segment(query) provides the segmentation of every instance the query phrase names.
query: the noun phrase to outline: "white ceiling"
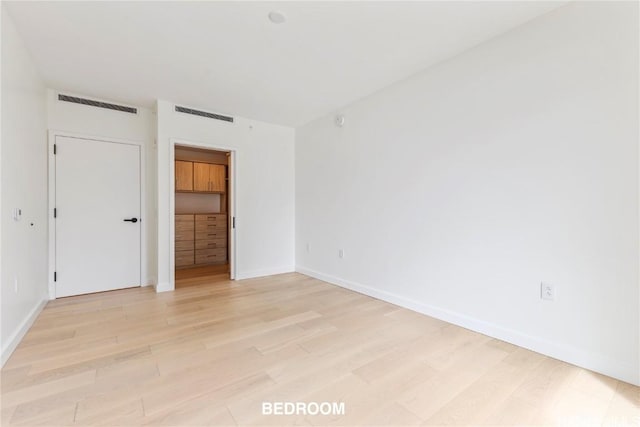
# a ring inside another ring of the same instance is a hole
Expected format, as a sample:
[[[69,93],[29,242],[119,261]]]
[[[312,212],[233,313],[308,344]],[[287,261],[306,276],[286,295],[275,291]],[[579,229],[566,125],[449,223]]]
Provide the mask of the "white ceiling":
[[[495,2],[246,2],[228,1],[206,2],[4,2],[48,85],[53,88],[143,106],[152,106],[156,97],[218,112],[296,127],[335,110],[557,7],[564,2],[499,1]],[[273,25],[266,16],[273,9],[286,14],[287,23]]]

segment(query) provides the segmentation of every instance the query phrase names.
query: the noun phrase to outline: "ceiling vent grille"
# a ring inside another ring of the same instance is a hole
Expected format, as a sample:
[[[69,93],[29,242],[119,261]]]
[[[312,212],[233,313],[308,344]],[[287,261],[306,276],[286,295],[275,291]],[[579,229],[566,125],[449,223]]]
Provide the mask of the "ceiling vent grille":
[[[68,102],[80,104],[113,110],[120,111],[128,113],[137,114],[137,109],[132,107],[125,106],[97,101],[89,99],[82,98],[59,94],[58,96],[58,100]]]
[[[233,123],[234,119],[233,117],[216,114],[203,111],[196,110],[184,107],[179,106],[175,106],[175,111],[178,112],[214,119]]]

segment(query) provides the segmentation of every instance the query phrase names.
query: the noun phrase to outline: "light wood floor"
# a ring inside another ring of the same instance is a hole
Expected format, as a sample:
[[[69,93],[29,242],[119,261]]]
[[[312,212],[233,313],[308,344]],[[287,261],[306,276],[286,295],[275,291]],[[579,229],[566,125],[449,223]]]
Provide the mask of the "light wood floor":
[[[183,269],[178,269],[175,271],[176,289],[194,285],[207,284],[215,284],[221,282],[229,281],[229,270],[230,266],[227,262],[226,264],[213,265]]]
[[[61,299],[49,303],[2,371],[2,425],[369,425],[523,425],[527,424],[602,425],[627,425],[639,422],[640,389],[524,349],[295,273],[242,281],[197,284],[169,293],[156,294],[150,287]],[[264,401],[345,402],[345,416],[261,416],[261,408]]]

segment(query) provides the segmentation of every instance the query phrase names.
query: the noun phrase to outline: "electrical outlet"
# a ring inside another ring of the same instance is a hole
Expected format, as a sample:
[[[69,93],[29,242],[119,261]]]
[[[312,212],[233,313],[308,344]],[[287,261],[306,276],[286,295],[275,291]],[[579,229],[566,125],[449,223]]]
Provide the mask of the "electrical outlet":
[[[14,279],[14,292],[17,293],[18,293],[19,285],[19,281],[17,276],[15,276]]]
[[[540,295],[541,299],[550,301],[554,301],[556,293],[554,285],[549,283],[543,282],[541,284],[540,291]]]
[[[339,249],[338,254],[339,258],[344,258],[344,251],[343,249]]]

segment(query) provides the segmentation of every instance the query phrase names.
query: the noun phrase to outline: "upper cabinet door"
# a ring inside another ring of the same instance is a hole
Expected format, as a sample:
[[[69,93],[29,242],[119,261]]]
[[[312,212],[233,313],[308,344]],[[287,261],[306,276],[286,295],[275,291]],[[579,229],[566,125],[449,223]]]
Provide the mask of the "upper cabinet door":
[[[193,163],[193,174],[194,180],[193,189],[194,191],[205,192],[211,191],[210,176],[210,165],[206,163]]]
[[[211,164],[209,169],[210,173],[210,179],[211,185],[209,191],[218,192],[226,192],[226,180],[225,165]]]
[[[186,161],[175,161],[175,191],[193,191],[193,163]]]
[[[198,192],[211,192],[222,193],[226,191],[226,171],[224,165],[194,162],[193,163],[193,191]]]

